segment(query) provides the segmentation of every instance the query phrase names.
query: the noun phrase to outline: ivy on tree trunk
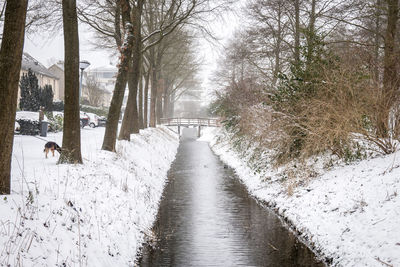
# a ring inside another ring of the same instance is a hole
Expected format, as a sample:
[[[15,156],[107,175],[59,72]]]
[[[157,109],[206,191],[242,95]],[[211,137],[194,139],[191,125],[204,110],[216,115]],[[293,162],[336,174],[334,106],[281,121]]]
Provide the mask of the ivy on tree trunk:
[[[115,151],[115,147],[117,135],[118,125],[119,119],[127,81],[127,77],[130,58],[131,60],[133,37],[133,26],[129,23],[131,10],[130,3],[128,0],[120,0],[119,3],[122,13],[122,17],[125,24],[126,31],[126,35],[125,40],[121,48],[121,53],[116,82],[109,110],[105,132],[102,148],[102,150]]]

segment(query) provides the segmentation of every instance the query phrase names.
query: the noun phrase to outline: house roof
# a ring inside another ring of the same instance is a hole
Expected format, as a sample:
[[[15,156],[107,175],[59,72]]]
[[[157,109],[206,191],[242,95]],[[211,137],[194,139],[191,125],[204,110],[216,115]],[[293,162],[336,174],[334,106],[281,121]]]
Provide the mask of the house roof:
[[[62,61],[58,61],[58,62],[50,66],[48,69],[55,67],[61,70],[62,71],[64,71],[64,62]]]
[[[30,55],[28,53],[24,52],[22,57],[21,68],[21,69],[26,70],[27,70],[31,69],[34,73],[43,75],[51,78],[58,79],[58,77],[56,76],[51,72],[42,64]]]

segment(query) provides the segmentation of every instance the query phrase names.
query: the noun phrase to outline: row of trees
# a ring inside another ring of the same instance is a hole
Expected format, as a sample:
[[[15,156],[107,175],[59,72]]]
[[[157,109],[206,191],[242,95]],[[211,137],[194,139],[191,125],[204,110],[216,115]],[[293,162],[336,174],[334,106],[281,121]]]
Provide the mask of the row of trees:
[[[1,167],[0,194],[10,193],[10,179],[11,155],[19,73],[24,36],[24,32],[44,25],[48,28],[57,28],[60,14],[63,22],[65,55],[65,101],[62,152],[58,163],[82,163],[80,143],[79,112],[79,52],[78,19],[90,26],[96,33],[97,39],[96,44],[102,49],[110,49],[119,55],[119,61],[116,82],[109,110],[102,150],[115,151],[116,139],[129,140],[130,134],[139,132],[139,128],[155,127],[160,118],[171,113],[175,101],[186,88],[197,84],[196,72],[200,64],[196,58],[195,40],[199,37],[209,35],[209,30],[206,21],[213,21],[220,11],[229,8],[231,0],[140,0],[136,1],[124,0],[82,0],[77,4],[76,0],[31,0],[29,6],[26,0],[21,1],[8,1],[0,5],[5,7],[5,16],[0,15],[0,22],[5,21],[0,56],[0,84],[1,88],[0,117],[0,124],[8,126],[0,130],[0,138],[5,141],[0,144]],[[126,85],[129,89],[128,101],[122,122],[122,126],[118,136],[118,126]]]
[[[149,126],[154,128],[161,117],[170,115],[175,101],[185,88],[197,85],[196,74],[200,64],[196,59],[195,39],[208,33],[207,27],[202,20],[206,17],[211,21],[217,13],[227,7],[228,0],[211,1],[207,0],[172,0],[168,1],[148,0],[133,3],[129,1],[83,1],[79,8],[79,15],[82,21],[86,23],[96,32],[98,41],[96,42],[100,48],[111,49],[120,53],[119,70],[110,109],[106,131],[102,148],[105,150],[114,151],[117,137],[117,127],[126,84],[129,89],[127,104],[118,138],[124,140],[129,140],[131,133],[138,133],[140,129]]]
[[[360,138],[384,153],[392,153],[400,136],[399,126],[400,119],[398,110],[399,102],[398,93],[400,82],[398,71],[400,58],[399,0],[340,1],[320,0],[253,0],[248,3],[246,17],[250,23],[243,31],[239,32],[227,50],[222,66],[222,71],[215,76],[222,85],[223,90],[217,92],[217,100],[214,104],[215,111],[226,118],[225,125],[238,136],[244,136],[260,143],[274,153],[275,164],[285,163],[295,158],[305,158],[319,153],[328,151],[342,158],[351,159],[358,157],[361,143],[354,141]]]

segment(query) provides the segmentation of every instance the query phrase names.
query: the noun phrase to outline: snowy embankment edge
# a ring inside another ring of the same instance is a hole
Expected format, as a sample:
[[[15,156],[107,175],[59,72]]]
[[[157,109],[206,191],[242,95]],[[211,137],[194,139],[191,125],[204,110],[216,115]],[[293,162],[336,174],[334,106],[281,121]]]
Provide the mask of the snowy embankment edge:
[[[131,135],[131,142],[117,141],[117,153],[98,150],[98,141],[95,148],[83,150],[84,165],[56,165],[56,158],[42,159],[31,162],[27,152],[13,155],[14,166],[18,162],[19,169],[14,167],[12,175],[12,194],[0,199],[0,248],[0,265],[45,266],[69,266],[73,265],[100,266],[134,266],[138,252],[148,236],[152,235],[151,229],[155,221],[160,201],[167,179],[167,173],[175,157],[179,143],[178,136],[166,128],[160,128],[141,131],[140,135]],[[19,145],[14,144],[14,151],[20,145],[26,147],[33,137],[19,137]],[[103,137],[102,132],[97,135],[93,132],[86,137],[87,144],[93,139]],[[44,150],[41,142],[37,147],[29,148],[33,151]],[[61,142],[61,136],[53,136],[54,141]]]
[[[395,154],[362,161],[349,165],[338,166],[323,171],[316,177],[304,184],[295,188],[293,194],[289,197],[287,188],[279,175],[279,170],[270,170],[257,173],[250,167],[246,160],[233,147],[222,129],[206,130],[200,140],[209,142],[212,149],[221,159],[224,163],[233,168],[252,196],[264,203],[276,212],[288,226],[308,246],[322,259],[332,266],[400,266],[400,221],[399,217],[400,205],[400,161]]]

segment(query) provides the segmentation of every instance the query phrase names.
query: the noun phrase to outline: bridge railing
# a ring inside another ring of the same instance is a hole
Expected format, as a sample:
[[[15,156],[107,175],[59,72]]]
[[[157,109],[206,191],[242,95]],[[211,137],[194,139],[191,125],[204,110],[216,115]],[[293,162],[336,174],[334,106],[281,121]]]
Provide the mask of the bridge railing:
[[[219,126],[219,119],[213,118],[161,118],[160,120],[161,124],[171,126],[200,126],[215,127]]]

